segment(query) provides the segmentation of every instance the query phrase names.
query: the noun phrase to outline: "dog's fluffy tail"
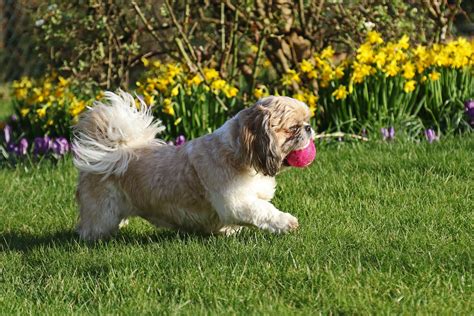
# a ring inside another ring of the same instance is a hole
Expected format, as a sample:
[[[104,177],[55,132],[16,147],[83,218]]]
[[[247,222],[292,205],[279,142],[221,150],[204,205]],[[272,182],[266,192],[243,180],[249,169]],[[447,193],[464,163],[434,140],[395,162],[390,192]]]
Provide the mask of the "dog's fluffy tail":
[[[122,175],[127,169],[129,162],[135,155],[134,151],[138,148],[164,142],[154,138],[156,134],[161,133],[164,129],[159,120],[154,120],[151,112],[144,102],[140,100],[141,106],[137,109],[133,96],[120,90],[117,94],[110,92],[105,92],[106,103],[97,102],[80,117],[79,121],[74,127],[74,138],[73,145],[75,166],[82,171],[106,175]]]

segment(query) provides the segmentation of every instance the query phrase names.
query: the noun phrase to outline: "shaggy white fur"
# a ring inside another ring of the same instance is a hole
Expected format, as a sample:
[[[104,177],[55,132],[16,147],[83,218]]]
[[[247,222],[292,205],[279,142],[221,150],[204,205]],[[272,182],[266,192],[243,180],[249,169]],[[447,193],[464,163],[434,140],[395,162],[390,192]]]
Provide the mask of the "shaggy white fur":
[[[154,121],[154,117],[144,101],[140,99],[140,107],[136,106],[134,98],[129,94],[119,90],[119,93],[105,92],[105,97],[109,104],[96,101],[93,107],[89,108],[88,117],[98,117],[96,132],[90,130],[82,131],[80,123],[75,129],[75,138],[73,142],[74,154],[74,164],[80,171],[103,174],[107,177],[112,174],[121,175],[127,170],[129,161],[135,157],[134,149],[161,142],[154,137],[165,129],[159,120]]]

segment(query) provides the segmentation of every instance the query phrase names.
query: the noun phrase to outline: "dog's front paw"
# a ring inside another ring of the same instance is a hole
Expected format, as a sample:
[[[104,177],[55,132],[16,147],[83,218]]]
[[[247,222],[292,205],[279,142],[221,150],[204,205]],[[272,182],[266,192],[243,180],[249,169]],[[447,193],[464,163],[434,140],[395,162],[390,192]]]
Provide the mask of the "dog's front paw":
[[[266,228],[270,231],[274,233],[286,233],[297,229],[299,225],[298,223],[298,219],[290,214],[281,212],[273,218]]]

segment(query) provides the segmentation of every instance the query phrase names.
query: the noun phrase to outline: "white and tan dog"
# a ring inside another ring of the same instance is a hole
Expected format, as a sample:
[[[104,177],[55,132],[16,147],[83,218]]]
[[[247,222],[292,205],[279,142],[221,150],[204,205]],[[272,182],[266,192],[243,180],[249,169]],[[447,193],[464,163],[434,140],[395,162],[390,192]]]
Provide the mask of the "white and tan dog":
[[[164,130],[159,121],[154,121],[149,109],[144,104],[137,110],[133,97],[125,92],[114,93],[106,92],[107,103],[97,102],[81,116],[75,128],[74,150],[75,154],[74,163],[80,172],[77,195],[80,211],[77,229],[82,238],[92,240],[107,236],[118,230],[121,223],[131,216],[139,216],[146,219],[156,226],[208,234],[233,232],[241,226],[253,226],[277,233],[284,233],[298,228],[298,220],[288,213],[279,211],[270,201],[274,195],[276,183],[274,177],[284,165],[285,158],[291,151],[305,147],[312,138],[314,133],[309,124],[310,112],[305,104],[292,98],[271,96],[260,100],[253,106],[243,110],[213,133],[175,147],[155,138],[156,134]]]

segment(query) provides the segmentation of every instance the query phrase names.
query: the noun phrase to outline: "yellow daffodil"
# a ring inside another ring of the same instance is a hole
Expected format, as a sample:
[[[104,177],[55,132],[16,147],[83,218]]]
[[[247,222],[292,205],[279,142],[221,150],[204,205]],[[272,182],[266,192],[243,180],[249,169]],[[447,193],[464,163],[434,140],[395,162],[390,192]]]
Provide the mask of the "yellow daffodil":
[[[440,79],[441,75],[440,73],[436,71],[433,71],[428,75],[431,81],[436,81]]]
[[[238,91],[239,90],[235,87],[229,86],[231,85],[226,84],[223,89],[223,91],[227,98],[235,97],[237,95]]]
[[[171,96],[177,96],[179,93],[179,86],[175,86],[171,91]]]
[[[180,124],[178,123],[181,123],[182,119],[182,117],[177,118],[174,122],[175,127],[176,126]]]
[[[220,77],[218,72],[215,69],[211,68],[206,68],[203,70],[205,78],[207,81],[211,81]]]
[[[372,69],[373,68],[369,65],[356,62],[354,62],[352,68],[353,66],[353,72],[352,74],[351,81],[357,83],[362,83],[367,76],[371,75]]]
[[[158,88],[158,90],[162,92],[166,92],[168,88],[168,86],[171,82],[167,79],[164,78],[160,78],[156,80],[156,88]]]
[[[344,75],[344,67],[342,66],[338,66],[334,71],[335,76],[337,79],[341,79]]]
[[[171,99],[167,98],[163,100],[163,112],[169,115],[174,116],[175,116],[175,113],[174,108],[173,108]]]
[[[374,51],[372,46],[368,43],[364,43],[357,49],[357,53],[356,58],[359,62],[364,63],[372,63],[374,60]]]
[[[283,85],[288,86],[294,83],[300,83],[301,81],[301,80],[298,73],[295,70],[291,69],[287,72],[287,73],[283,75],[282,82]]]
[[[331,59],[334,55],[335,52],[332,46],[328,46],[323,51],[322,50],[320,55],[322,59]]]
[[[314,93],[309,92],[306,97],[307,104],[311,106],[316,106],[316,104],[319,98],[317,98],[319,97],[313,94]]]
[[[151,107],[152,106],[155,104],[155,98],[154,96],[149,94],[145,94],[144,96],[144,100],[146,105]]]
[[[211,87],[214,91],[216,93],[223,89],[224,88],[226,84],[225,80],[221,79],[217,79],[211,83]]]
[[[343,100],[347,97],[348,93],[346,87],[347,86],[342,85],[337,88],[332,94],[336,99],[337,100]]]
[[[312,70],[311,71],[307,73],[307,77],[310,79],[314,79],[318,78],[318,74],[317,70],[314,69]]]
[[[58,79],[59,83],[57,84],[61,87],[66,87],[69,83],[69,81],[63,77],[61,76],[59,76]]]
[[[142,57],[141,60],[142,64],[143,62],[144,67],[148,67],[149,65],[149,61],[146,57]]]
[[[174,77],[182,72],[181,66],[178,64],[167,64],[167,74],[169,77],[174,78]]]
[[[28,108],[22,108],[21,110],[20,108],[20,113],[22,117],[23,117],[27,116],[30,111],[30,109]]]
[[[71,106],[69,110],[70,114],[74,117],[78,116],[81,113],[85,110],[86,106],[85,101],[81,100],[77,100],[75,99],[71,102]]]
[[[135,102],[135,107],[138,109],[140,109],[142,105],[142,100],[139,98],[138,98],[134,100]]]
[[[401,49],[408,49],[409,47],[409,37],[407,35],[403,35],[400,39],[397,44]]]
[[[315,55],[313,61],[314,59],[316,67],[321,69],[322,68],[327,64],[329,63],[327,61],[320,58],[319,56]]]
[[[12,86],[14,89],[19,88],[26,88],[28,89],[32,87],[32,83],[28,77],[24,76],[18,81],[14,81],[12,85]]]
[[[449,55],[444,51],[433,55],[433,62],[438,66],[443,67],[447,67],[450,65],[451,59]]]
[[[387,56],[385,52],[381,51],[375,55],[374,60],[376,64],[379,69],[382,69],[386,62],[386,60]]]
[[[255,88],[253,94],[257,99],[259,99],[267,95],[266,91],[265,93],[265,88],[263,87],[257,87],[259,88]]]
[[[44,108],[40,108],[36,110],[36,114],[37,113],[39,118],[44,118],[46,115],[46,107],[42,107]]]
[[[20,101],[24,100],[26,99],[28,94],[28,90],[25,88],[18,88],[14,90],[14,94],[16,99]]]
[[[412,79],[415,75],[415,66],[410,62],[408,62],[402,66],[403,72],[403,77],[406,79]]]
[[[293,98],[303,102],[307,101],[306,100],[304,94],[300,93],[296,93],[298,94],[295,94],[292,96]]]
[[[404,87],[404,91],[407,93],[409,93],[415,90],[416,82],[415,80],[410,80],[406,82],[405,81]]]
[[[398,66],[396,61],[394,60],[391,61],[391,62],[387,64],[385,68],[385,72],[387,76],[393,77],[397,75],[399,71],[399,66]]]
[[[329,64],[325,64],[321,72],[321,81],[325,84],[329,83],[334,78],[335,74],[335,73],[332,68]]]
[[[304,59],[303,60],[300,65],[300,68],[302,72],[307,73],[311,72],[314,68],[313,66],[308,60]]]
[[[202,82],[203,82],[203,81],[202,77],[198,74],[194,75],[191,79],[190,78],[187,82],[188,85],[193,85],[197,86],[198,85]]]
[[[367,34],[367,41],[371,44],[379,44],[383,43],[383,38],[382,40],[381,34],[375,31],[369,31]]]

